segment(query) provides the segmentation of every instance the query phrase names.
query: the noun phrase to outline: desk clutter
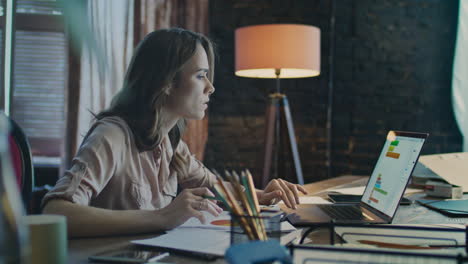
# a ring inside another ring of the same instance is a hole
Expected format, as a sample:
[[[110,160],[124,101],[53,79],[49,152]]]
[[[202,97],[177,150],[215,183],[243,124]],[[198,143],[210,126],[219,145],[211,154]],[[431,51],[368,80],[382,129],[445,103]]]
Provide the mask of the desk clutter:
[[[424,199],[424,190],[407,188],[405,194],[413,201],[410,205],[400,206],[392,224],[384,225],[367,224],[343,225],[327,223],[320,226],[312,225],[306,227],[296,228],[287,221],[280,221],[281,236],[278,240],[265,229],[268,240],[250,240],[240,224],[231,231],[232,215],[230,211],[226,210],[216,217],[206,212],[206,224],[201,223],[197,218],[192,218],[177,228],[158,236],[149,234],[131,238],[122,238],[132,243],[131,250],[148,251],[159,254],[170,252],[169,256],[158,261],[158,263],[191,263],[192,259],[196,263],[240,263],[235,261],[241,259],[242,263],[273,258],[280,263],[456,263],[468,263],[466,251],[466,226],[468,217],[449,217],[429,209],[414,201]],[[356,187],[365,183],[366,178],[357,176],[343,176],[336,179],[310,184],[308,188],[317,186],[320,192],[310,192],[313,196],[301,196],[300,203],[323,204],[331,203],[325,198],[328,192],[362,195],[364,187]],[[282,215],[281,209],[286,210],[282,205],[260,206],[261,215],[270,216]],[[71,248],[72,256],[76,256],[76,246],[90,248],[85,241],[72,241]],[[232,242],[233,230],[242,236],[244,240]],[[109,249],[109,238],[103,240],[102,252]],[[93,249],[81,255],[89,256],[98,252],[93,242]],[[236,196],[236,203],[242,207],[241,202]],[[121,246],[121,240],[117,240],[115,246]],[[229,182],[226,187],[231,188]],[[234,190],[230,194],[235,195]]]
[[[251,173],[247,170],[239,174],[235,172],[225,172],[225,179],[216,172],[217,180],[215,187],[215,198],[223,202],[227,210],[216,217],[207,212],[202,212],[206,220],[206,224],[201,223],[197,218],[191,218],[177,228],[166,232],[166,234],[152,238],[132,241],[134,244],[168,249],[207,259],[224,256],[226,251],[231,245],[244,243],[250,241],[275,241],[279,244],[286,245],[300,236],[300,231],[283,219],[283,213],[273,208],[267,208],[262,212],[255,194],[255,190]],[[223,180],[228,180],[227,184]]]
[[[224,184],[223,179],[218,172],[214,171],[217,178],[217,182],[214,186],[214,190],[217,196],[224,204],[231,213],[233,222],[231,227],[240,226],[245,234],[247,235],[249,240],[268,240],[267,236],[265,219],[260,214],[260,208],[255,191],[252,175],[248,170],[240,172],[240,175],[233,171],[231,173],[226,170],[225,173],[225,177],[230,183],[230,188]],[[267,222],[273,224],[272,220]]]
[[[428,196],[444,198],[453,199],[461,199],[463,196],[463,188],[460,186],[453,185],[442,181],[438,181],[428,180],[430,181],[426,181],[425,186],[424,185],[425,192]]]
[[[214,171],[217,179],[214,189],[215,197],[204,197],[221,201],[226,210],[217,217],[205,212],[207,223],[203,224],[196,218],[192,218],[179,227],[163,235],[147,239],[131,241],[134,244],[153,247],[208,260],[224,257],[229,263],[252,263],[260,261],[276,261],[282,263],[376,263],[461,263],[468,262],[467,251],[467,233],[465,224],[440,224],[443,216],[449,220],[465,219],[466,200],[426,200],[420,196],[429,194],[427,190],[406,188],[405,195],[413,195],[411,202],[399,210],[402,216],[408,216],[407,222],[399,222],[402,218],[397,216],[393,224],[345,223],[331,222],[307,226],[297,229],[288,222],[278,207],[260,207],[256,198],[252,177],[249,170],[239,172],[225,171],[223,175]],[[316,231],[320,227],[328,233],[329,245],[305,240],[308,233]],[[364,192],[364,186],[336,189],[327,189],[330,193],[352,194],[360,197]],[[331,202],[319,196],[304,196],[300,198],[300,204],[328,204]],[[429,213],[430,219],[412,224],[414,210]],[[437,218],[438,213],[420,207],[425,206],[445,214]],[[436,199],[441,190],[433,188]],[[449,196],[454,197],[451,188]],[[431,181],[426,181],[424,185],[431,184]]]
[[[214,257],[223,257],[227,249],[233,244],[250,241],[246,238],[246,234],[239,230],[239,226],[236,228],[231,226],[232,218],[229,212],[224,212],[216,217],[206,212],[203,212],[208,223],[203,224],[196,218],[191,218],[182,225],[159,236],[147,239],[137,240],[130,241],[134,244],[167,249],[206,259],[210,259]],[[285,245],[301,236],[300,231],[286,221],[280,223],[280,232],[276,232],[268,238],[278,241],[280,244]],[[269,229],[265,232],[269,233]]]
[[[276,221],[276,226],[270,224],[271,219],[279,219],[282,213],[267,207],[262,207],[267,213],[258,214],[259,210],[255,206],[254,196],[248,197],[250,190],[248,170],[239,174],[234,172],[225,173],[230,186],[222,182],[222,178],[217,172],[218,180],[215,190],[216,198],[226,203],[228,210],[215,217],[205,212],[207,223],[203,224],[196,218],[192,218],[179,227],[160,236],[148,239],[131,241],[132,243],[177,252],[206,260],[223,257],[230,263],[253,263],[259,260],[275,260],[282,263],[342,263],[346,260],[350,263],[415,263],[420,260],[426,263],[462,263],[467,260],[466,246],[467,234],[465,225],[453,224],[424,225],[420,224],[345,224],[329,223],[320,225],[329,230],[330,245],[303,244],[308,229],[297,229],[286,221]],[[330,203],[321,197],[302,197],[301,202],[310,203]],[[310,231],[317,229],[318,225],[310,225]],[[278,231],[279,236],[272,235],[271,231]],[[241,211],[243,218],[237,217]],[[362,194],[363,189],[355,191]],[[336,188],[335,192],[343,191]],[[242,199],[241,192],[245,193]],[[420,205],[414,203],[413,207]],[[410,190],[409,193],[416,193]]]
[[[331,234],[337,234],[341,240],[337,244],[331,235],[330,245],[292,245],[290,249],[294,263],[376,263],[462,263],[467,260],[467,231],[465,225],[365,225],[343,224],[330,224],[328,227]]]
[[[468,152],[461,153],[448,153],[428,155],[421,155],[412,176],[412,185],[424,188],[427,195],[435,197],[457,199],[461,199],[463,192],[468,192],[468,178],[466,177],[466,171],[468,171]]]

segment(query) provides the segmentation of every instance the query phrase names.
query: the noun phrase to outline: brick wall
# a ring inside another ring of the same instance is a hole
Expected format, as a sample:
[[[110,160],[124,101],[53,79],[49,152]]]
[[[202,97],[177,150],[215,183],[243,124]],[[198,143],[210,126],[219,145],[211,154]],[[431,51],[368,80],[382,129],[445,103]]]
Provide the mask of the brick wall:
[[[451,76],[458,10],[458,1],[452,0],[335,0],[335,53],[332,65],[333,71],[332,168],[332,177],[344,174],[370,175],[388,129],[429,132],[430,136],[423,150],[423,154],[461,151],[462,139],[456,125],[451,107]],[[281,88],[287,95],[290,102],[305,180],[311,182],[327,178],[326,151],[327,136],[326,129],[328,98],[329,65],[330,23],[331,8],[329,0],[236,0],[211,0],[210,5],[210,37],[217,43],[219,56],[216,67],[215,85],[216,89],[209,111],[209,137],[205,158],[206,166],[220,169],[249,167],[257,176],[262,171],[264,132],[264,114],[269,94],[275,87],[275,80],[241,78],[234,76],[234,30],[242,26],[272,23],[297,23],[313,25],[321,29],[322,60],[320,76],[313,78],[281,80]]]

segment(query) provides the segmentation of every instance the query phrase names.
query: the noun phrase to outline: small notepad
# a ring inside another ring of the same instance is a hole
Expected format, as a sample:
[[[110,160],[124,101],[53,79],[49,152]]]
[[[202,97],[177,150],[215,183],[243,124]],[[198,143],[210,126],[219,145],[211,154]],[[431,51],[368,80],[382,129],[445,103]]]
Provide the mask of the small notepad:
[[[468,216],[468,200],[417,200],[418,203],[429,208],[437,211],[448,216],[460,217],[464,217]]]

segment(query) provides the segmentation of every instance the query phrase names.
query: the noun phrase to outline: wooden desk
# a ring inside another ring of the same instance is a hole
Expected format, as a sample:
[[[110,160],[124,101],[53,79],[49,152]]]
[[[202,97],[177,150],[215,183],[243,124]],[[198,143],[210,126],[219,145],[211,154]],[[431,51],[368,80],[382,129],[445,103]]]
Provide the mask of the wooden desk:
[[[157,233],[143,235],[97,238],[75,239],[69,240],[69,263],[74,264],[81,264],[88,263],[87,257],[100,252],[122,248],[129,248],[134,247],[129,241],[131,240],[149,238],[159,235]],[[448,218],[438,213],[421,206],[414,204],[409,206],[400,206],[394,219],[393,223],[423,223],[427,224],[434,223],[463,223],[468,222],[468,218]],[[310,195],[317,195],[321,196],[325,194],[325,190],[339,186],[343,187],[364,186],[368,178],[361,176],[341,176],[336,178],[321,181],[305,185]],[[222,258],[215,261],[208,262],[203,260],[186,257],[179,255],[172,254],[167,260],[167,262],[174,263],[226,263]],[[326,243],[329,241],[320,241],[314,239],[314,243]],[[419,198],[423,194],[417,194],[411,199]]]
[[[342,176],[317,182],[309,184],[304,185],[305,189],[309,192],[308,196],[313,196],[320,195],[325,193],[326,189],[341,187],[347,187],[362,186],[366,184],[368,177],[363,176],[349,175]]]
[[[87,259],[90,256],[104,251],[122,248],[129,248],[134,247],[130,242],[131,240],[149,238],[159,235],[156,233],[143,235],[133,236],[103,237],[105,238],[89,238],[73,239],[69,240],[68,252],[70,264],[80,264],[89,263]],[[361,176],[342,176],[336,178],[325,180],[310,184],[305,185],[310,195],[316,195],[322,193],[326,189],[342,185],[350,187],[355,186],[364,185],[367,179]],[[173,263],[225,263],[225,261],[221,259],[209,262],[204,261],[173,254],[167,261]]]

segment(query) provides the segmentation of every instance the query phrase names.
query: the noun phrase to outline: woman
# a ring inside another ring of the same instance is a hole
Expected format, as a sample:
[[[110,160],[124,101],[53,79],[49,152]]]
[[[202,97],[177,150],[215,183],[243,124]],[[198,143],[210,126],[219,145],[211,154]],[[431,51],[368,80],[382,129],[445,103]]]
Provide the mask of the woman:
[[[222,210],[218,205],[204,198],[204,194],[214,196],[209,189],[215,183],[215,176],[191,155],[186,144],[180,139],[186,119],[203,119],[211,95],[216,89],[212,86],[214,63],[213,45],[205,36],[183,29],[165,29],[150,33],[137,47],[125,77],[123,88],[113,99],[110,107],[96,116],[96,121],[85,137],[71,167],[44,198],[44,213],[66,215],[68,220],[69,235],[75,237],[148,232],[165,230],[177,227],[191,217],[197,217],[201,222],[205,221],[202,210],[217,216]],[[269,205],[272,201],[282,199],[287,206],[294,208],[299,201],[297,191],[306,192],[302,187],[282,180],[273,180],[263,191],[256,190],[260,203]],[[177,184],[184,190],[177,196]]]

